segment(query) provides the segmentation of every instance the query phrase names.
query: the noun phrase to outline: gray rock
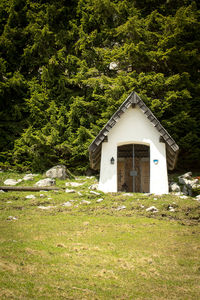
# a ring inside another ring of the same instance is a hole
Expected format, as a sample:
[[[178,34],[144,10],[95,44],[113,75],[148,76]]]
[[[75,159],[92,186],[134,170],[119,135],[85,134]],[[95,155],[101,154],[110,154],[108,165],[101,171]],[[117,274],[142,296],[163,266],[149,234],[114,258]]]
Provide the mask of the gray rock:
[[[98,203],[99,203],[103,201],[105,199],[102,198],[100,198],[95,201]]]
[[[39,181],[35,184],[35,186],[42,187],[51,186],[55,185],[55,180],[51,178],[47,178],[43,179]]]
[[[170,184],[170,190],[173,192],[180,192],[180,187],[177,183],[173,182]]]
[[[152,206],[148,208],[145,210],[148,212],[158,212],[158,209],[154,206]]]
[[[1,190],[0,189],[0,193],[5,193],[5,191]]]
[[[90,191],[90,193],[98,196],[101,194],[99,193],[94,191]]]
[[[20,180],[8,179],[4,181],[4,184],[7,185],[14,186],[20,182],[22,182]]]
[[[32,174],[28,174],[24,176],[23,179],[25,181],[32,181],[34,179],[34,175]]]
[[[55,166],[50,169],[46,172],[46,176],[52,178],[66,179],[68,177],[66,171],[66,167],[63,165],[58,165],[56,166]]]
[[[179,177],[179,183],[185,185],[189,184],[190,180],[189,180],[185,178]]]
[[[35,199],[36,197],[35,196],[31,194],[32,195],[28,195],[24,198],[29,199]]]
[[[72,202],[71,204],[69,201],[64,203],[63,202],[63,206],[67,207],[71,207],[72,206]]]
[[[75,190],[71,189],[65,189],[65,192],[68,193],[75,193]]]
[[[168,206],[170,207],[168,208],[170,212],[175,212],[175,210],[172,206]]]
[[[126,206],[125,205],[121,205],[123,206],[119,206],[119,207],[115,209],[118,211],[125,209],[126,209]]]
[[[119,66],[119,62],[111,62],[109,65],[109,69],[112,70],[117,70]]]
[[[192,179],[192,172],[188,172],[180,176],[179,177],[179,178],[190,179],[188,180]]]
[[[195,200],[200,201],[200,195],[197,195],[195,198]]]
[[[83,185],[85,183],[71,182],[67,182],[66,181],[65,186],[71,187],[69,186],[74,187],[78,187]]]
[[[44,210],[48,210],[57,206],[38,206],[38,208]]]
[[[198,185],[198,181],[200,180],[197,179],[193,179],[195,180],[191,180],[188,185],[190,186],[188,187],[192,187],[191,188],[196,185]]]
[[[93,184],[88,188],[91,190],[97,190],[98,188],[98,183],[94,184]]]
[[[184,184],[182,191],[184,195],[188,195],[189,193],[187,188]]]
[[[185,195],[184,195],[179,197],[182,199],[187,199],[189,197]]]
[[[82,200],[81,203],[84,204],[90,204],[91,202],[92,201]]]
[[[13,220],[17,220],[17,217],[11,216],[10,216],[6,219],[10,221]]]

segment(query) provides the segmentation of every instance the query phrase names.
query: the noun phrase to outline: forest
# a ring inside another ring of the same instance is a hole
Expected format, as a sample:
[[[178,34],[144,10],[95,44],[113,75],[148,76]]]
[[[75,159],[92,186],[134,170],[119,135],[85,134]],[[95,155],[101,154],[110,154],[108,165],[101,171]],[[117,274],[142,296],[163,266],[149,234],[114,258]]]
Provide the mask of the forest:
[[[180,151],[177,169],[200,169],[200,2],[187,0],[36,0],[0,0],[0,167],[5,169],[13,167],[22,171],[31,170],[36,172],[43,171],[56,164],[64,164],[72,171],[83,173],[89,168],[88,146],[120,105],[132,91],[136,92],[152,111],[180,147]]]

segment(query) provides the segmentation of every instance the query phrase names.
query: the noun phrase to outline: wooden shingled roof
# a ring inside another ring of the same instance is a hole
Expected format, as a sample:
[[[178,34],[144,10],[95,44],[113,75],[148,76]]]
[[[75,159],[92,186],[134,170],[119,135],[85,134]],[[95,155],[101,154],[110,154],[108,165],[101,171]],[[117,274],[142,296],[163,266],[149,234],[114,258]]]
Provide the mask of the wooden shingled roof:
[[[113,115],[91,144],[89,147],[89,154],[91,167],[96,170],[99,170],[100,168],[101,152],[102,142],[107,140],[107,136],[110,131],[120,119],[121,115],[131,106],[134,107],[137,105],[145,115],[160,134],[160,142],[164,142],[166,144],[167,164],[169,170],[173,170],[175,166],[177,159],[179,148],[175,141],[173,139],[160,123],[151,111],[136,93],[132,92]]]

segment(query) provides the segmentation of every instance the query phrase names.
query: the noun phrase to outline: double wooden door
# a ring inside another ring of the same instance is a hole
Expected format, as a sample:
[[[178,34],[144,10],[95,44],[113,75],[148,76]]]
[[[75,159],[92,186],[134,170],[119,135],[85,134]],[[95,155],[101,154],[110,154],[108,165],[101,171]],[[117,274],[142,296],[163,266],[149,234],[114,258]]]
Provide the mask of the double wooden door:
[[[118,191],[135,192],[139,192],[144,193],[149,192],[150,178],[150,163],[149,158],[146,154],[145,156],[147,157],[140,156],[135,150],[135,153],[129,150],[129,154],[123,155],[126,157],[123,157],[122,153],[118,158],[117,167],[118,187]],[[134,147],[133,150],[134,152]]]

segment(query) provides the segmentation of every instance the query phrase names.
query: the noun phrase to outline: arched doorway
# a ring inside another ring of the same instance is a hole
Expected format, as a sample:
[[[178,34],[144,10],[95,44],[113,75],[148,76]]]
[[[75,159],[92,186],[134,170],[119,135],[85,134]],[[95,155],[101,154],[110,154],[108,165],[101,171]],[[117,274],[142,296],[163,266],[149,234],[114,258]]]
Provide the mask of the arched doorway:
[[[149,192],[150,182],[150,147],[146,145],[140,144],[129,144],[127,145],[118,146],[117,151],[117,179],[118,191],[134,192],[138,192],[145,193]]]

